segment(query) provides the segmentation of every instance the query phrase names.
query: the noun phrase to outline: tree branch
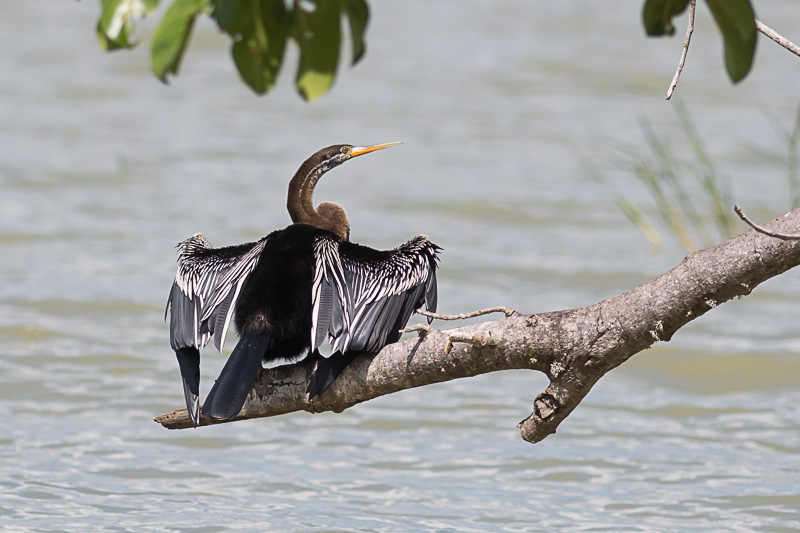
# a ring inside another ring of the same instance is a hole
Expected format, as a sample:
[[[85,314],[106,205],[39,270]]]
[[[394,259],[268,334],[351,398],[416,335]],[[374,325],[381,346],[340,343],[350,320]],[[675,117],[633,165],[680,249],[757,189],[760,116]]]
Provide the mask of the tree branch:
[[[784,240],[796,240],[800,239],[800,234],[787,234],[770,231],[759,225],[753,222],[747,217],[739,206],[735,204],[734,210],[741,219],[755,230],[758,232],[768,236]]]
[[[791,52],[799,56],[800,56],[800,47],[779,34],[775,31],[758,20],[755,21],[757,30]]]
[[[441,320],[446,320],[450,321],[471,318],[497,312],[503,312],[507,317],[519,314],[514,310],[504,306],[496,306],[472,312],[453,315],[447,315],[430,312],[423,309],[416,310],[416,313],[428,317]]]
[[[442,332],[431,329],[426,335],[389,345],[375,356],[360,355],[341,375],[324,394],[313,400],[307,400],[305,392],[311,372],[309,364],[288,365],[265,371],[257,379],[237,420],[278,415],[298,411],[318,412],[329,411],[339,412],[365,401],[405,389],[506,369],[530,369],[545,373],[550,380],[549,386],[534,399],[532,413],[518,425],[522,438],[530,442],[537,442],[552,434],[602,376],[657,341],[667,341],[684,325],[734,297],[747,295],[762,282],[800,264],[800,241],[777,240],[753,230],[716,246],[696,252],[666,273],[621,295],[584,308],[543,313],[532,316],[517,315]],[[799,207],[764,226],[771,232],[796,232],[800,227]],[[169,429],[185,428],[191,425],[184,409],[154,419]],[[201,418],[201,426],[218,422]],[[446,354],[448,340],[453,348]]]
[[[666,93],[666,100],[670,100],[673,93],[676,87],[684,66],[694,27],[696,0],[690,0],[689,7],[689,14],[687,26],[687,30],[679,63],[674,76]]]
[[[687,25],[687,29],[678,66],[666,93],[666,100],[670,100],[673,93],[677,85],[684,66],[694,28],[696,0],[690,0],[689,5],[689,15]],[[755,24],[757,30],[794,54],[800,56],[800,47],[781,35],[771,28],[756,19]]]

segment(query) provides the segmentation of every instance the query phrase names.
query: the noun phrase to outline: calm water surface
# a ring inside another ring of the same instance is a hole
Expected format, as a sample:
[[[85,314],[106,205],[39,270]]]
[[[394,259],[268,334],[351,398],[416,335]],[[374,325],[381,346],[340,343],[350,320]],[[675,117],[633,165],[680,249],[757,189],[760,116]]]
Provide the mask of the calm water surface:
[[[745,299],[728,303],[604,378],[557,433],[536,446],[522,442],[515,427],[547,380],[533,373],[505,372],[397,393],[333,416],[300,414],[170,433],[151,419],[184,404],[163,310],[174,269],[174,244],[199,230],[218,246],[254,239],[289,222],[284,206],[287,181],[304,158],[326,144],[407,141],[404,146],[349,163],[323,180],[317,198],[345,202],[357,241],[377,247],[391,246],[423,232],[445,248],[440,278],[440,307],[449,313],[502,304],[532,313],[586,305],[617,295],[679,263],[684,253],[668,241],[656,252],[616,208],[610,189],[595,182],[586,166],[603,170],[608,180],[636,202],[647,197],[618,162],[619,144],[645,151],[637,119],[645,115],[665,136],[679,137],[674,107],[662,99],[679,54],[680,39],[645,40],[638,18],[640,1],[627,0],[608,13],[593,2],[374,2],[367,59],[341,76],[332,94],[309,106],[291,92],[291,67],[272,96],[257,99],[237,81],[222,37],[206,21],[200,24],[179,78],[165,87],[149,76],[146,49],[106,56],[94,42],[96,2],[9,2],[0,21],[0,421],[0,530],[18,532],[435,531],[793,531],[800,528],[800,276],[793,271],[767,283]],[[736,200],[763,221],[788,209],[784,170],[760,154],[786,154],[774,122],[790,127],[798,101],[800,60],[762,39],[751,78],[732,88],[723,74],[720,41],[703,8],[677,97],[688,106],[715,160],[733,183]],[[800,19],[793,0],[758,3],[759,17],[798,42]],[[209,351],[203,365],[204,390],[221,369],[223,359]]]

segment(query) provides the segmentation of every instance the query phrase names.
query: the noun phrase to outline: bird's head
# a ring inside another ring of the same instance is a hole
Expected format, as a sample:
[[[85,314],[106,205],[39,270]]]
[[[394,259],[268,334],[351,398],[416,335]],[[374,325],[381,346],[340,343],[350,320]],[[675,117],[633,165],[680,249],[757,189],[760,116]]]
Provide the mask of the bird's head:
[[[308,159],[304,166],[311,162],[311,169],[315,169],[319,172],[313,172],[320,176],[325,172],[340,165],[346,161],[355,157],[372,152],[397,145],[402,143],[402,141],[365,146],[355,146],[347,144],[330,146],[319,151]]]
[[[348,160],[361,155],[397,145],[403,141],[366,146],[336,145],[321,149],[304,162],[291,181],[289,187],[287,206],[293,222],[310,224],[333,232],[345,239],[349,239],[349,222],[344,209],[341,205],[329,202],[323,202],[315,209],[312,199],[314,188],[323,174]]]

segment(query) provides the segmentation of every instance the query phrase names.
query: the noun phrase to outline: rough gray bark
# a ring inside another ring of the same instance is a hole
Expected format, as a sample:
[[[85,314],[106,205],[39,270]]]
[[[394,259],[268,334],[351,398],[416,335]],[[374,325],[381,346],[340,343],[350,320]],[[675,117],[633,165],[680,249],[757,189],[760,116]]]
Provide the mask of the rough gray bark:
[[[602,376],[634,355],[658,341],[668,341],[679,328],[734,297],[747,295],[762,282],[800,264],[800,241],[779,240],[751,230],[719,245],[693,253],[670,271],[621,295],[584,308],[510,317],[446,331],[432,331],[423,337],[408,339],[386,347],[376,356],[362,356],[352,363],[323,396],[311,401],[306,400],[305,391],[312,369],[303,365],[285,366],[263,372],[257,380],[237,420],[278,415],[296,411],[320,412],[329,411],[339,412],[358,403],[398,391],[444,381],[507,369],[528,369],[542,371],[550,380],[549,386],[534,399],[532,414],[518,425],[522,438],[530,442],[537,442],[552,434]],[[798,208],[763,226],[771,231],[795,234],[800,226],[800,212]],[[183,409],[158,417],[154,420],[171,429],[191,427],[187,412]],[[202,418],[201,426],[219,422]],[[452,335],[454,341],[448,354],[446,347]]]

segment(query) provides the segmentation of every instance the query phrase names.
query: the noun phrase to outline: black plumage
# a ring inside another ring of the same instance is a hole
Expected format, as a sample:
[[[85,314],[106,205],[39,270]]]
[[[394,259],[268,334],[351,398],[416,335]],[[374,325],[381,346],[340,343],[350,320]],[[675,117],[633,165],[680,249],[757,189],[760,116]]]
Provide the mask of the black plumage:
[[[352,157],[398,144],[392,143],[361,148],[339,144],[319,151],[302,165],[290,184],[287,205],[294,224],[270,234],[256,242],[216,249],[199,233],[180,244],[178,271],[169,299],[171,344],[179,361],[187,407],[194,425],[199,424],[199,350],[212,338],[220,351],[232,322],[240,338],[203,406],[203,416],[228,420],[238,414],[263,362],[294,361],[309,355],[319,358],[307,392],[312,397],[322,394],[358,353],[376,352],[389,343],[396,342],[414,310],[423,306],[435,312],[437,301],[436,271],[439,247],[420,235],[392,250],[380,251],[349,242],[349,224],[343,207],[327,202],[313,208],[313,189],[322,174]],[[318,350],[328,340],[332,355],[323,358]]]

